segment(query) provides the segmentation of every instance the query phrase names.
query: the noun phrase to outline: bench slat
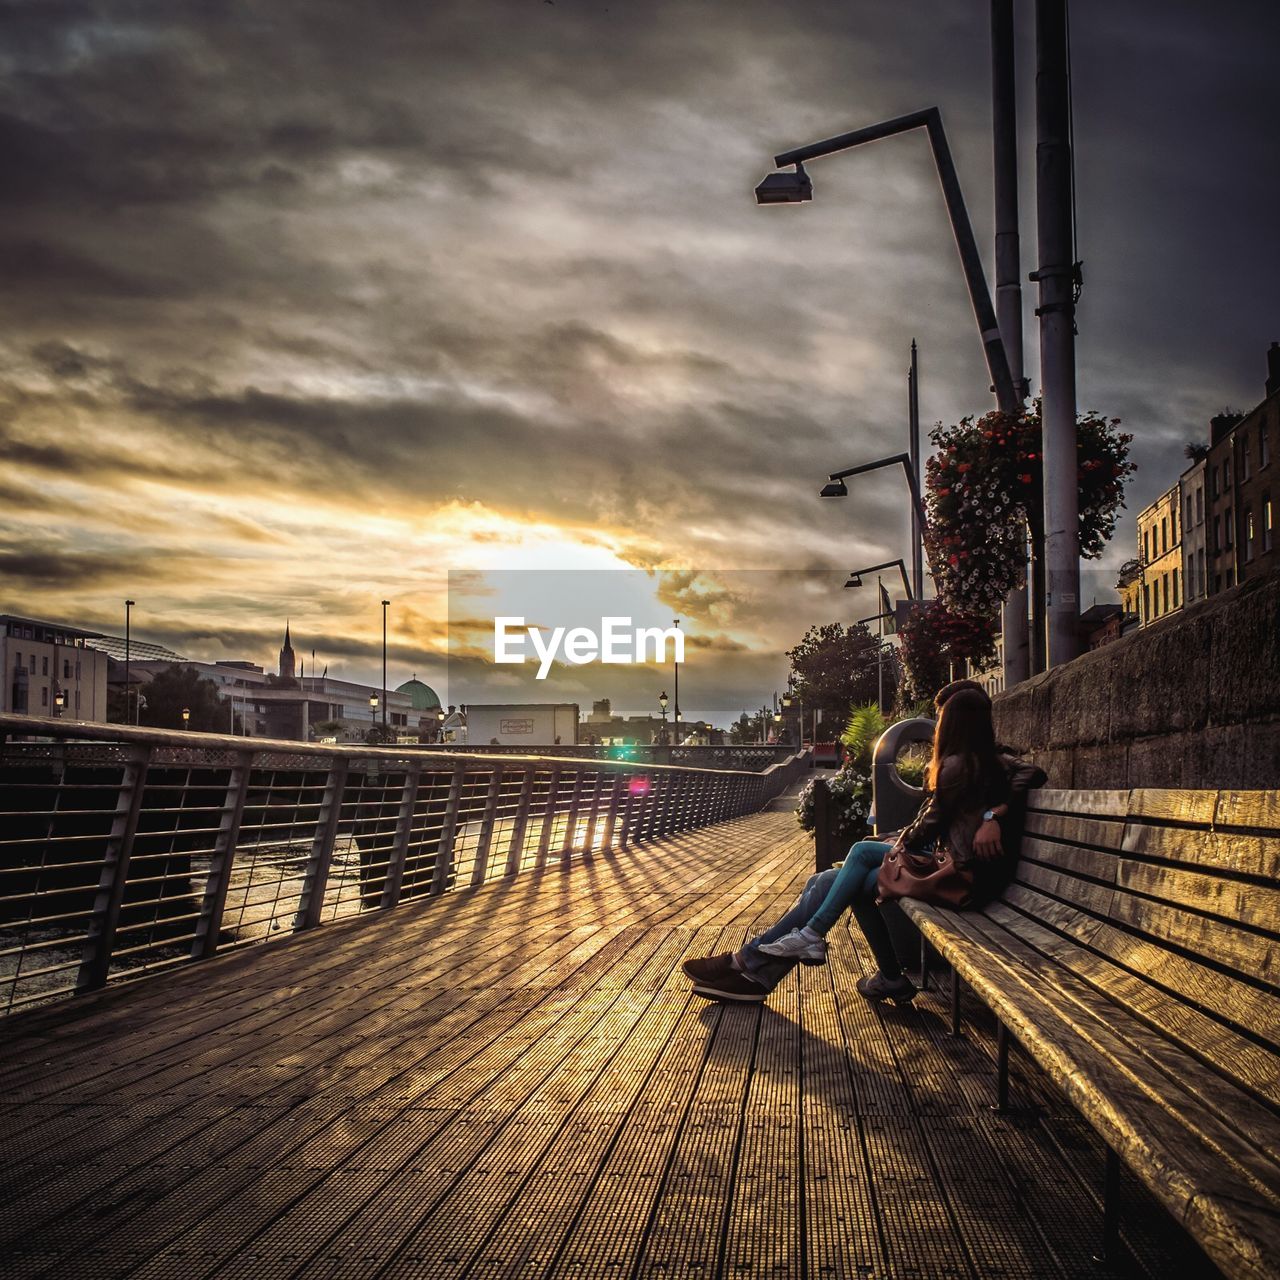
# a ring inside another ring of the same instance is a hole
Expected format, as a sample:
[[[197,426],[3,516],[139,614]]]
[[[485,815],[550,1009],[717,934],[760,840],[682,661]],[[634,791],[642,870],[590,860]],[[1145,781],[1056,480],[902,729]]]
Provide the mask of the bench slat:
[[[1280,1185],[1280,1120],[1270,1108],[1240,1090],[1230,1069],[1224,1073],[1196,1059],[1170,1037],[1174,1034],[1169,1027],[1142,1023],[1133,1013],[1087,983],[1023,934],[1007,927],[996,915],[975,911],[964,916],[976,933],[1015,962],[1031,970],[1052,990],[1054,1006],[1067,1011],[1066,1020],[1081,1019],[1080,1034],[1090,1040],[1091,1019],[1096,1019],[1117,1032],[1151,1064],[1153,1076],[1148,1078],[1152,1088],[1161,1091],[1154,1078],[1155,1070],[1166,1074],[1171,1084],[1192,1094],[1199,1105],[1213,1114],[1246,1145],[1258,1148],[1277,1167],[1272,1185]]]
[[[1045,787],[1031,792],[1028,807],[1028,813],[1052,810],[1070,814],[1117,817],[1122,819],[1127,815],[1130,793],[1126,790],[1066,790]]]
[[[1115,881],[1118,890],[1140,893],[1174,906],[1209,912],[1274,935],[1280,923],[1280,889],[1225,878],[1219,875],[1118,858]],[[1234,931],[1236,925],[1219,923],[1214,927]]]
[[[1135,1049],[1100,1020],[1090,1025],[1088,1044],[1082,1042],[1079,1027],[1065,1020],[1024,968],[993,953],[965,916],[951,913],[946,921],[932,907],[907,901],[904,906],[934,944],[947,956],[1102,1136],[1176,1218],[1192,1232],[1218,1265],[1235,1277],[1273,1278],[1272,1260],[1280,1254],[1280,1201],[1273,1164],[1254,1149],[1244,1147],[1236,1135],[1184,1095],[1176,1111],[1152,1096],[1146,1077],[1149,1068]]]
[[[1166,993],[1141,976],[1132,974],[1104,955],[1065,938],[1002,901],[985,908],[991,918],[1082,979],[1102,991],[1120,1007],[1130,1009],[1147,1024],[1188,1045],[1191,1050],[1222,1073],[1280,1106],[1280,1057],[1220,1023],[1187,1002]]]
[[[1144,975],[1198,1007],[1211,1008],[1230,1021],[1274,1045],[1280,1045],[1280,998],[1150,941],[1127,934],[1104,921],[1085,915],[1071,906],[1048,899],[1033,889],[1014,884],[1004,893],[1004,901],[1136,973]]]
[[[1167,789],[1148,788],[1131,791],[1128,813],[1131,818],[1192,823],[1207,827],[1212,824],[1219,794],[1213,790]]]
[[[1225,790],[1219,792],[1216,811],[1213,820],[1216,827],[1229,826],[1249,827],[1272,832],[1280,831],[1280,791],[1237,791]],[[1276,763],[1276,772],[1280,775],[1280,762]]]
[[[1072,815],[1033,813],[1028,813],[1024,828],[1026,834],[1078,844],[1096,845],[1112,849],[1119,847],[1125,828],[1125,821]]]

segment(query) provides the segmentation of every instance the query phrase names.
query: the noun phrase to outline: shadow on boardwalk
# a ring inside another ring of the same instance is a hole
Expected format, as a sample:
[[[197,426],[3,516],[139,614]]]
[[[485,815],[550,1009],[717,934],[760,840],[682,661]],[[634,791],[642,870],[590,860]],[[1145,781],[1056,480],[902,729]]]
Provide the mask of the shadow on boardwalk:
[[[1025,1277],[1201,1274],[1171,1221],[1131,1190],[1124,1269],[1100,1268],[1089,1255],[1100,1236],[1101,1147],[1068,1108],[1015,1059],[1013,1116],[991,1114],[991,1043],[981,1018],[960,1042],[947,1037],[943,999],[928,992],[909,1010],[869,1008],[853,990],[866,962],[849,932],[836,937],[832,964],[796,974],[763,1006],[718,1007],[692,997],[678,967],[684,956],[732,946],[791,901],[813,852],[786,812],[771,812],[621,853],[610,853],[298,937],[11,1021],[0,1057],[0,1276],[196,1278],[200,1277],[801,1276]]]

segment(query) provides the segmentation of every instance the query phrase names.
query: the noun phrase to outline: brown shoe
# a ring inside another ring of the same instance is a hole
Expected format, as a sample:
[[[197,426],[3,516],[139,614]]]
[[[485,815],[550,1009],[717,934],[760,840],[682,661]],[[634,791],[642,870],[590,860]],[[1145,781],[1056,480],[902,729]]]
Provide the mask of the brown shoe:
[[[764,986],[732,968],[728,973],[714,979],[694,981],[693,992],[709,999],[729,1002],[756,1003],[765,1001],[770,993]]]
[[[715,981],[734,971],[731,952],[700,958],[691,958],[684,961],[682,967],[685,974],[695,982],[706,981]]]

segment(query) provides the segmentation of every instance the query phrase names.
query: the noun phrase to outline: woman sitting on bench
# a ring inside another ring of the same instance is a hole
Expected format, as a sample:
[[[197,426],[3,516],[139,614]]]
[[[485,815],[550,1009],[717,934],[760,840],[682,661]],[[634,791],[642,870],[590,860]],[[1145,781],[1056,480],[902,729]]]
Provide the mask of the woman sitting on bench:
[[[686,961],[684,970],[694,981],[694,992],[713,998],[740,1001],[762,1001],[796,962],[821,965],[827,958],[826,934],[850,906],[877,960],[878,972],[857,982],[858,991],[867,999],[908,1002],[917,994],[916,986],[903,974],[877,902],[879,871],[890,849],[931,850],[940,843],[948,848],[963,876],[971,878],[970,906],[990,900],[1009,882],[1016,859],[1015,838],[1006,854],[999,820],[1009,815],[1011,800],[1045,781],[1043,772],[996,748],[989,696],[971,680],[944,687],[934,700],[939,712],[923,805],[914,821],[892,842],[868,839],[855,844],[841,867],[811,877],[796,905],[779,922],[735,953]]]

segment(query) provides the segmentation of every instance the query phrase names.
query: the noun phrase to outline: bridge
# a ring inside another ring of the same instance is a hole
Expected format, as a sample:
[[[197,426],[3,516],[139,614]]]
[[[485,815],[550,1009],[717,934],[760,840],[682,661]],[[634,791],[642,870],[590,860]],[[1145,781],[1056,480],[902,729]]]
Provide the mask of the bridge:
[[[813,846],[789,813],[806,761],[793,757],[757,770],[259,744],[205,736],[55,725],[43,743],[9,741],[3,756],[3,958],[9,1018],[0,1052],[0,1275],[7,1277],[887,1276],[948,1277],[1195,1275],[1207,1270],[1165,1214],[1125,1176],[1122,1253],[1101,1265],[1103,1144],[1026,1058],[1013,1057],[1010,1111],[991,1111],[995,1028],[974,1003],[962,1038],[952,1038],[948,997],[931,988],[909,1008],[867,1006],[852,985],[871,965],[857,935],[841,928],[826,967],[797,970],[764,1006],[717,1006],[691,995],[681,959],[733,947],[789,904],[812,866]]]

